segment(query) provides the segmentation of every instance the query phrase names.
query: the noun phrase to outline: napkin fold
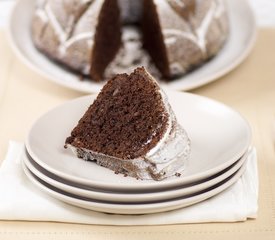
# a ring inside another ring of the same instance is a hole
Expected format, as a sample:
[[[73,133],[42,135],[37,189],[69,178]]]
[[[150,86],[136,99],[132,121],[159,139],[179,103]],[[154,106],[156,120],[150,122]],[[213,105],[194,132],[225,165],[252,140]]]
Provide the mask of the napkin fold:
[[[246,169],[242,177],[232,186],[218,195],[200,203],[184,208],[172,211],[161,213],[142,215],[126,215],[106,214],[79,208],[62,202],[44,193],[30,182],[25,175],[21,166],[21,154],[24,148],[24,144],[11,141],[9,147],[6,157],[0,168],[0,220],[7,220],[49,221],[87,224],[108,225],[157,225],[187,223],[218,222],[229,222],[244,221],[250,218],[256,218],[258,207],[258,179],[256,150],[254,149],[249,155]]]

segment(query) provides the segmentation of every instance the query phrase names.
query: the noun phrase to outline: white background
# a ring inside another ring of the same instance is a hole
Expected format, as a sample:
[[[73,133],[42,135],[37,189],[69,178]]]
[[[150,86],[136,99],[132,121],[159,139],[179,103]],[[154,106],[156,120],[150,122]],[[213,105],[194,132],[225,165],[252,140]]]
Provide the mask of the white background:
[[[262,27],[275,27],[275,0],[248,0],[251,4],[251,5],[254,10],[258,25]],[[15,0],[0,0],[0,27],[5,27],[7,23],[10,10],[14,4]],[[241,0],[239,1],[243,1],[245,0]]]

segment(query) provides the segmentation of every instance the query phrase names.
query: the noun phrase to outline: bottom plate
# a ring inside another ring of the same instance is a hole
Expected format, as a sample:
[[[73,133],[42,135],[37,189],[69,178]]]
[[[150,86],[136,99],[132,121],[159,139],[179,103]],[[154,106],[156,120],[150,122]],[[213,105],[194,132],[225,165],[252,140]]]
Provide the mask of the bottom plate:
[[[211,187],[219,183],[238,171],[245,162],[250,151],[249,150],[235,163],[229,167],[222,171],[210,177],[186,186],[185,185],[170,189],[154,192],[131,193],[127,192],[117,192],[105,191],[101,189],[88,188],[82,185],[76,184],[65,179],[63,179],[49,172],[36,163],[25,150],[23,154],[23,160],[27,168],[37,177],[54,187],[68,193],[77,195],[78,197],[82,197],[91,198],[95,200],[111,202],[112,203],[143,203],[147,202],[170,200],[172,199],[187,196],[185,195],[195,194]]]
[[[79,197],[75,195],[67,193],[61,190],[56,188],[45,182],[33,174],[26,166],[22,160],[23,170],[29,179],[39,188],[46,193],[53,197],[71,205],[91,210],[108,213],[119,214],[145,214],[163,212],[177,209],[189,206],[207,199],[214,196],[223,191],[229,187],[233,184],[241,177],[245,169],[246,161],[238,171],[223,181],[210,188],[199,193],[188,196],[167,201],[153,203],[141,204],[136,204],[132,203],[128,204],[120,203],[121,204],[109,203],[105,203],[92,199]]]

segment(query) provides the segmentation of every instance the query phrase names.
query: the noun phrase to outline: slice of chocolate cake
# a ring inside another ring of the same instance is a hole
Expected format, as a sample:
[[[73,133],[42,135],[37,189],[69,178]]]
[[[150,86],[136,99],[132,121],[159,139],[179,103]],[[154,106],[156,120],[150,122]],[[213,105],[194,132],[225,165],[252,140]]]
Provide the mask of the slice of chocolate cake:
[[[190,152],[190,143],[186,133],[178,123],[165,95],[151,75],[143,68],[137,68],[131,75],[120,74],[108,81],[101,91],[96,99],[79,121],[77,126],[71,131],[71,136],[66,139],[66,147],[70,147],[77,156],[86,160],[91,160],[102,166],[109,168],[117,173],[122,173],[140,179],[148,179],[161,180],[182,171]]]

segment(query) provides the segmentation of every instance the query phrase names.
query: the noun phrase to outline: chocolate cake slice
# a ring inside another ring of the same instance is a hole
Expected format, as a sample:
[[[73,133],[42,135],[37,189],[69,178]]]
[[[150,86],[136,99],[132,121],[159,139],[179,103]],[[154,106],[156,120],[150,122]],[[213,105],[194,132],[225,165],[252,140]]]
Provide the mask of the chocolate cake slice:
[[[166,96],[160,88],[156,81],[144,68],[137,68],[134,72],[129,75],[125,74],[120,74],[108,81],[99,94],[96,99],[88,109],[66,140],[65,147],[70,147],[78,157],[87,160],[91,160],[118,173],[126,174],[126,175],[141,179],[148,179],[161,180],[182,171],[184,167],[190,151],[190,143],[186,133],[182,127],[177,123],[176,118],[167,100]]]

